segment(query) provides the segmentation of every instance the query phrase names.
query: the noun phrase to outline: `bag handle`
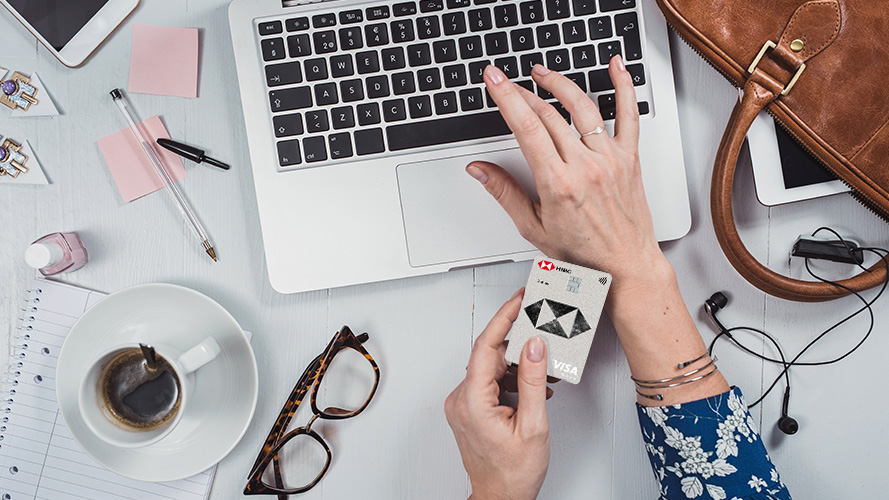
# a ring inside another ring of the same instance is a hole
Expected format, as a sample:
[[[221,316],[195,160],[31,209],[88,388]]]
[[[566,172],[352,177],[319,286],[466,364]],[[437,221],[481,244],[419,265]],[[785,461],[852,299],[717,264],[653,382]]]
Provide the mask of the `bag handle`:
[[[760,263],[746,248],[740,237],[733,217],[732,200],[732,188],[737,160],[748,130],[759,112],[778,97],[784,89],[783,85],[763,72],[755,69],[744,85],[743,97],[735,106],[717,152],[711,186],[711,211],[714,228],[719,244],[733,267],[754,286],[770,294],[783,299],[806,302],[826,301],[849,295],[848,291],[828,283],[798,280],[781,275]],[[857,276],[837,282],[851,290],[862,291],[881,284],[886,278],[886,268],[881,261]]]

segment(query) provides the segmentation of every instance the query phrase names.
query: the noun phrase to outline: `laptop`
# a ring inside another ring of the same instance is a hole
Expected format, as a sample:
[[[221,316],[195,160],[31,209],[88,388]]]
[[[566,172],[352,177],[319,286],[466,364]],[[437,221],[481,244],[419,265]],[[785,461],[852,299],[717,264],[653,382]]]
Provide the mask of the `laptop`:
[[[584,88],[602,110],[609,133],[613,133],[614,91],[606,69],[611,56],[620,52],[635,80],[640,110],[643,180],[658,240],[678,239],[690,230],[690,214],[666,24],[654,0],[333,0],[329,1],[235,0],[229,7],[229,19],[269,279],[277,292],[292,293],[430,274],[487,264],[529,260],[538,252],[520,236],[505,212],[463,168],[472,160],[492,161],[510,171],[531,196],[535,196],[533,179],[515,141],[483,87],[481,73],[487,64],[496,64],[512,80],[554,102],[545,90],[536,88],[528,73],[535,62],[563,72]]]

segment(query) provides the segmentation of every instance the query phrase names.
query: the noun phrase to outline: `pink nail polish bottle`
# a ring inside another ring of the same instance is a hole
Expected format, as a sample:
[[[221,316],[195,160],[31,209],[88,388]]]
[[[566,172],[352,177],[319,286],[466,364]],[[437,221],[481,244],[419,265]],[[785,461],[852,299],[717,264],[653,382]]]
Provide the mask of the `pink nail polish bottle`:
[[[25,252],[25,259],[28,265],[38,270],[45,276],[51,276],[63,272],[68,272],[76,270],[84,266],[88,261],[88,253],[76,231],[65,233],[54,233],[46,235],[32,243]]]

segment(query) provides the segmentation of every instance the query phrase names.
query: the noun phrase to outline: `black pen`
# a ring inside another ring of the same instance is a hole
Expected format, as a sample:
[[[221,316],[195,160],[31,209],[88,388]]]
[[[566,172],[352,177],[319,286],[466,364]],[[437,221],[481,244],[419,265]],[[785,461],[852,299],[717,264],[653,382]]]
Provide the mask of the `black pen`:
[[[169,139],[163,138],[158,138],[157,143],[162,147],[196,163],[200,163],[205,162],[228,171],[231,167],[227,164],[205,155],[203,150]]]

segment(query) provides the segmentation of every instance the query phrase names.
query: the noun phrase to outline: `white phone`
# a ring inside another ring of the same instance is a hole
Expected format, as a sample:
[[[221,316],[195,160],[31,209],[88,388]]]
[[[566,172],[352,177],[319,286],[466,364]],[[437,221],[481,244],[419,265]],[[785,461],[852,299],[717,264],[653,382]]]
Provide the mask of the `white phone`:
[[[0,0],[1,4],[62,63],[69,67],[76,67],[81,65],[137,7],[139,0]]]

